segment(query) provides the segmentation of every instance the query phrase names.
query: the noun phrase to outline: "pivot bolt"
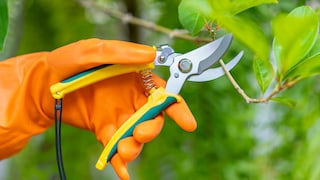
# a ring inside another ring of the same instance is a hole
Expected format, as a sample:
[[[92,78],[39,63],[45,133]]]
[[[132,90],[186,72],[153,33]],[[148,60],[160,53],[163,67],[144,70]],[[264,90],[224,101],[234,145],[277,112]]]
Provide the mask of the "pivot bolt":
[[[184,73],[187,73],[191,71],[192,67],[192,62],[188,59],[181,59],[178,66],[179,66],[180,71]]]

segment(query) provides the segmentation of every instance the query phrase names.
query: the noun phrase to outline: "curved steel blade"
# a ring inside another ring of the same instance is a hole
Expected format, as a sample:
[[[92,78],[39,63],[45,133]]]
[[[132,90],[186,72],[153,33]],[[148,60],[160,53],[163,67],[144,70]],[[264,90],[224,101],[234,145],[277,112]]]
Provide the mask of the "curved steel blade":
[[[213,68],[205,70],[202,74],[198,75],[194,75],[188,78],[188,81],[197,82],[201,82],[213,80],[218,78],[224,75],[225,74],[223,68],[221,67],[217,67],[219,68]],[[229,72],[241,59],[241,56],[242,58],[244,52],[242,51],[228,63],[226,64],[226,68]]]
[[[232,39],[232,35],[228,34],[210,43],[209,43],[183,55],[179,56],[179,59],[187,59],[191,60],[193,64],[199,64],[197,73],[200,74],[205,70],[207,69],[219,60],[221,59],[221,58],[225,53],[228,49],[231,43]]]

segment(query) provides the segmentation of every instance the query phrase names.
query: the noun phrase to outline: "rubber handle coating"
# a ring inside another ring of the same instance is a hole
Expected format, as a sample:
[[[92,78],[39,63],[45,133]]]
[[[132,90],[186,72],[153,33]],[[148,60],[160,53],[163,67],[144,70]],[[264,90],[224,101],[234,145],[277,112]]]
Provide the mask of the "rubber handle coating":
[[[98,160],[96,164],[96,169],[103,170],[107,163],[111,160],[112,156],[116,153],[118,144],[120,140],[127,137],[132,136],[135,127],[139,124],[145,121],[153,119],[167,107],[173,103],[180,101],[180,97],[176,95],[168,93],[161,87],[153,91],[149,97],[147,103],[143,106],[124,123],[116,132],[105,147]]]
[[[62,81],[51,86],[50,89],[52,96],[56,99],[61,99],[67,94],[71,92],[99,81],[108,78],[123,74],[129,73],[132,72],[138,72],[144,69],[153,69],[155,64],[151,63],[149,64],[124,65],[120,64],[112,65],[108,64],[99,66],[79,73]]]

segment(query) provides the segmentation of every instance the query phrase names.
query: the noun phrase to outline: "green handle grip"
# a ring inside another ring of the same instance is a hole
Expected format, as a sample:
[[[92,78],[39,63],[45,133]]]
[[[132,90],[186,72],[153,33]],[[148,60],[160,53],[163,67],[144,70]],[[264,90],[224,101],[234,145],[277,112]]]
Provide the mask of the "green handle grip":
[[[109,162],[114,154],[116,153],[118,144],[120,140],[127,137],[132,136],[135,127],[139,124],[143,122],[154,118],[160,113],[167,107],[173,103],[180,101],[180,97],[176,95],[167,93],[163,88],[159,88],[152,92],[152,93],[149,97],[147,103],[143,106],[123,124],[116,132],[112,137],[108,143],[100,156],[98,161],[96,164],[97,169],[101,170],[105,167],[107,162]]]

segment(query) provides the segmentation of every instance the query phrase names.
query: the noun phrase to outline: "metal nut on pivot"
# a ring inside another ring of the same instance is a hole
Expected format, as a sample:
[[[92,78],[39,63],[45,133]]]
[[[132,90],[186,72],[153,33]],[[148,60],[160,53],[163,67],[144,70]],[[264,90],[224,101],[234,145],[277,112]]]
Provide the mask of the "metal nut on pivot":
[[[158,61],[161,65],[162,64],[166,63],[168,56],[174,53],[174,51],[170,46],[166,45],[161,45],[159,49],[161,50],[161,54],[158,59]]]
[[[179,65],[178,65],[181,72],[186,73],[190,72],[192,68],[192,62],[188,59],[182,59],[179,61]]]
[[[160,56],[159,57],[159,63],[165,63],[166,58],[162,55]]]

